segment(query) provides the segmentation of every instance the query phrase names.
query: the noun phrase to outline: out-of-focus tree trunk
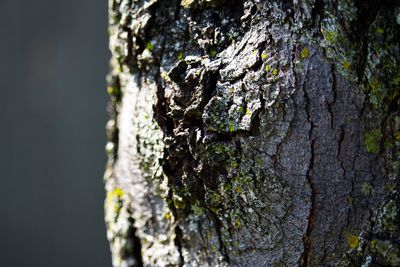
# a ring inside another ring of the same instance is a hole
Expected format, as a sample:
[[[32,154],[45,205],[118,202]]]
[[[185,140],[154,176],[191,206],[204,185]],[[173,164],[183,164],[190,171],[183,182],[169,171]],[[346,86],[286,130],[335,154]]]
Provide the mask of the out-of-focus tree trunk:
[[[400,117],[399,110],[400,64],[400,5],[398,1],[359,0],[272,1],[248,0],[110,0],[109,17],[110,48],[112,53],[108,90],[111,96],[109,109],[111,118],[107,125],[109,160],[105,176],[107,194],[105,213],[114,266],[399,266],[400,233],[399,229]]]

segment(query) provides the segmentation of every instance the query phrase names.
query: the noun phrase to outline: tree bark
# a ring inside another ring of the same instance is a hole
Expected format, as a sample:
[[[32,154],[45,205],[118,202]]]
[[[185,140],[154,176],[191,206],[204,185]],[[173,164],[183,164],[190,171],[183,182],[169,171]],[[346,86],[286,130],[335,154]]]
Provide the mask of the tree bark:
[[[111,96],[107,129],[108,143],[106,148],[109,158],[105,175],[106,190],[105,215],[114,266],[400,266],[399,198],[400,148],[400,66],[400,5],[398,1],[357,0],[292,0],[110,0],[109,9],[110,49],[112,53],[108,92]]]

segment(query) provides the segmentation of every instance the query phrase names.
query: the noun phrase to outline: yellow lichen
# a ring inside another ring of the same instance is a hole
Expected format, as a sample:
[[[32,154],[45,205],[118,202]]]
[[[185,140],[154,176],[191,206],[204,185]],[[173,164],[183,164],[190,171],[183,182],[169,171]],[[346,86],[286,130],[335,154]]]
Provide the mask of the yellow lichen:
[[[106,205],[110,207],[112,206],[115,213],[119,212],[120,207],[120,203],[118,203],[120,200],[124,195],[124,194],[123,190],[119,188],[115,188],[115,189],[108,192],[107,191],[106,201]]]
[[[261,56],[262,59],[265,59],[269,56],[265,53],[262,53]]]
[[[109,86],[107,89],[108,94],[110,95],[114,95],[117,91],[117,89],[113,88],[115,87]]]
[[[343,68],[347,70],[349,70],[351,65],[350,64],[348,61],[342,61],[341,63]]]
[[[241,226],[241,222],[238,218],[236,221],[235,219],[235,225],[236,227],[240,227]]]
[[[115,189],[109,192],[108,191],[107,198],[109,199],[120,198],[124,195],[124,191],[123,190],[119,188],[115,188]]]
[[[347,197],[347,201],[350,205],[351,204],[354,202],[354,198],[350,196]]]
[[[354,235],[349,235],[347,239],[348,245],[351,249],[354,249],[358,247],[360,240],[360,238],[359,237]]]
[[[165,215],[165,217],[168,221],[169,220],[171,219],[171,215],[168,211]]]
[[[265,66],[265,71],[268,72],[271,70],[271,67],[268,65]]]
[[[274,73],[272,74],[276,76],[278,73],[279,72],[278,69],[275,69],[271,72]]]
[[[300,55],[303,60],[309,57],[310,56],[310,52],[308,48],[305,47],[301,50]]]
[[[396,133],[395,132],[395,137],[397,141],[400,141],[400,131]]]

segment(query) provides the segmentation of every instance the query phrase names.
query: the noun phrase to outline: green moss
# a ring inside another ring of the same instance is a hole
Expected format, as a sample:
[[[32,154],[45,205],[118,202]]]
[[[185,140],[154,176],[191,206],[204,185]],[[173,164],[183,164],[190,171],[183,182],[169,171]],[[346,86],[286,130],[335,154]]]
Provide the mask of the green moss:
[[[365,182],[364,181],[361,185],[361,192],[365,195],[369,196],[373,192],[373,188],[369,183]]]
[[[226,151],[226,146],[222,145],[224,144],[218,143],[213,147],[213,151],[218,154],[223,155],[225,154],[227,150]]]
[[[370,242],[370,247],[371,251],[376,252],[378,248],[378,240],[374,239]]]
[[[377,261],[381,264],[393,266],[399,266],[400,262],[399,254],[399,250],[396,245],[395,245],[388,241],[379,240],[377,239],[373,239],[369,244],[369,248],[372,253],[373,251],[373,253],[377,259]]]
[[[183,56],[183,51],[179,51],[177,56],[178,58],[178,60],[183,60],[184,54]]]
[[[204,159],[203,159],[206,164],[212,166],[223,166],[226,168],[237,168],[237,162],[235,154],[235,151],[231,144],[224,142],[218,142],[205,148],[202,152]]]
[[[234,132],[236,128],[235,129],[235,125],[234,122],[229,122],[229,130],[230,132]]]
[[[230,164],[233,169],[237,169],[239,164],[238,163],[238,162],[234,160],[230,160]]]
[[[274,262],[273,265],[273,267],[283,267],[288,266],[286,264],[281,261],[277,261],[279,262]]]
[[[194,214],[198,216],[200,216],[204,214],[205,214],[205,209],[200,206],[199,203],[196,203],[192,205],[191,208]]]
[[[389,202],[384,205],[382,210],[380,216],[379,220],[385,230],[391,232],[396,232],[398,228],[398,220],[397,222],[398,212],[397,207],[395,201],[391,200]]]
[[[388,263],[392,266],[399,266],[400,264],[400,259],[398,255],[396,254],[398,253],[393,252],[389,252],[387,255],[387,259]]]
[[[366,96],[365,101],[365,112],[369,119],[365,121],[366,132],[363,137],[365,151],[372,153],[382,153],[386,171],[384,175],[385,191],[380,194],[376,201],[371,222],[372,227],[354,230],[360,235],[345,235],[347,240],[343,245],[351,249],[347,251],[352,261],[366,264],[368,262],[381,266],[400,266],[398,244],[389,240],[398,240],[399,226],[398,202],[399,162],[398,141],[400,141],[400,131],[394,119],[397,112],[400,90],[400,70],[398,62],[400,62],[398,41],[399,29],[392,17],[395,12],[394,10],[380,11],[368,27],[362,39],[354,38],[356,28],[353,28],[354,22],[358,21],[359,10],[352,1],[339,2],[337,7],[340,12],[336,13],[325,10],[320,26],[322,37],[307,43],[315,44],[326,57],[331,62],[335,64],[335,71],[350,84],[355,84],[362,88]],[[362,182],[359,186],[362,194],[361,198],[365,199],[374,194],[375,188],[368,182]],[[358,198],[347,197],[347,201],[352,204],[359,205],[362,200]],[[299,58],[304,59],[300,50]],[[361,50],[366,43],[367,49]],[[349,266],[353,266],[350,262]]]
[[[317,41],[317,46],[323,46],[325,55],[334,62],[336,63],[337,69],[339,73],[349,80],[356,82],[358,78],[356,71],[357,66],[354,63],[359,56],[357,43],[353,39],[349,37],[345,30],[343,29],[343,25],[341,20],[331,14],[326,14],[325,18],[321,24],[321,31],[323,38],[321,42]],[[347,19],[351,19],[350,15]]]
[[[217,51],[213,49],[211,49],[210,52],[209,51],[211,57],[215,57],[217,55]]]
[[[383,101],[385,96],[387,92],[382,87],[382,83],[377,78],[373,78],[369,84],[369,100],[373,105],[375,109],[381,109],[382,107]]]
[[[215,207],[220,205],[223,198],[219,193],[215,192],[213,193],[212,194],[209,199],[209,204],[213,207]]]
[[[154,45],[150,42],[149,41],[146,45],[146,49],[150,50],[148,51],[153,51],[154,49]]]
[[[327,41],[332,44],[335,43],[336,39],[336,35],[335,32],[329,31],[325,33],[324,36]]]
[[[380,147],[380,143],[382,138],[382,134],[380,130],[381,129],[376,129],[369,132],[365,133],[364,140],[365,146],[368,152],[372,153],[376,153],[379,151]]]
[[[377,27],[375,31],[377,34],[383,34],[384,33],[384,29],[380,27]]]

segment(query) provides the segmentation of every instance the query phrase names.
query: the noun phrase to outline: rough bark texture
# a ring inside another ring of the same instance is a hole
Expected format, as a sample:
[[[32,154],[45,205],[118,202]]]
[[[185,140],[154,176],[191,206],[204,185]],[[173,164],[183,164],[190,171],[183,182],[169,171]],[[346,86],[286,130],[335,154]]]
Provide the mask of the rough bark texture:
[[[112,55],[109,85],[111,118],[107,126],[109,160],[105,176],[107,195],[105,206],[106,219],[114,266],[400,266],[399,196],[400,140],[399,90],[400,86],[400,5],[398,1],[350,0],[273,0],[110,0],[110,47]]]

